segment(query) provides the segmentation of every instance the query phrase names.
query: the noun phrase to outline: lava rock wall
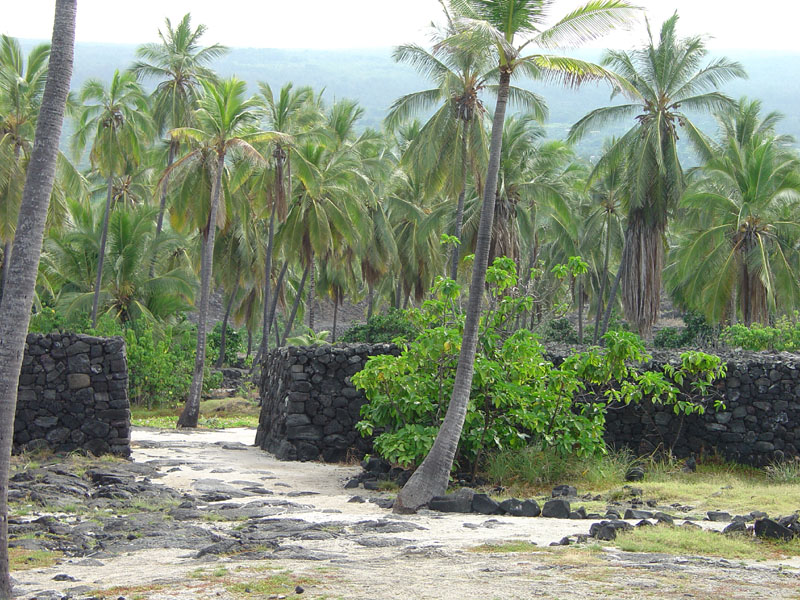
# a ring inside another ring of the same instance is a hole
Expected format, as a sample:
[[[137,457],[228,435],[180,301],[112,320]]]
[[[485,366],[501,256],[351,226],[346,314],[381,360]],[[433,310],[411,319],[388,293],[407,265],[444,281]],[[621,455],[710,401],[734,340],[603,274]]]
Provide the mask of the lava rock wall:
[[[721,356],[727,365],[727,378],[716,383],[712,394],[724,402],[724,408],[715,411],[712,397],[703,399],[706,409],[703,415],[676,416],[672,407],[645,402],[637,405],[608,407],[605,440],[612,447],[628,447],[641,456],[657,450],[668,450],[678,457],[715,455],[744,464],[760,466],[800,455],[800,355],[787,353],[766,353],[738,353]],[[350,346],[289,347],[272,351],[263,364],[261,390],[262,408],[256,444],[282,459],[339,461],[346,457],[350,448],[357,456],[370,451],[370,442],[361,438],[353,429],[365,400],[363,393],[351,386],[349,377],[361,369],[371,354],[399,354],[399,348],[389,344],[374,345],[359,344]],[[666,362],[679,363],[679,352],[655,352],[651,368],[660,370]],[[547,354],[558,365],[569,350],[565,347],[550,347]]]
[[[130,453],[130,407],[128,395],[128,376],[125,343],[121,337],[103,338],[74,334],[28,334],[21,371],[13,441],[15,451],[47,447],[57,452],[68,452],[83,449],[97,455],[107,453],[128,457]]]
[[[361,370],[370,356],[385,354],[399,354],[399,348],[390,344],[356,344],[347,346],[287,347],[271,351],[262,364],[262,378],[260,386],[262,406],[256,440],[256,445],[284,460],[316,460],[320,458],[330,463],[346,459],[351,452],[359,457],[371,450],[371,441],[363,439],[355,430],[355,423],[360,420],[360,409],[366,401],[364,394],[350,383],[350,376]]]

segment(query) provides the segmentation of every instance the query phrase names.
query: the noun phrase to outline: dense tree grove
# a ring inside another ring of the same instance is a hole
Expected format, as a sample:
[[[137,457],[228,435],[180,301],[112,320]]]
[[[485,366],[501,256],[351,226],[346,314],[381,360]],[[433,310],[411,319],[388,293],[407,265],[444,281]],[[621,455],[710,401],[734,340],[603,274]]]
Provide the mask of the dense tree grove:
[[[759,101],[726,97],[724,83],[745,74],[738,63],[708,56],[701,37],[680,37],[677,15],[666,21],[641,49],[608,52],[600,66],[553,53],[560,46],[572,47],[632,23],[637,10],[623,0],[594,0],[555,21],[548,21],[549,3],[536,0],[442,0],[443,25],[432,33],[430,46],[398,46],[393,57],[416,68],[431,83],[428,90],[411,90],[392,104],[381,131],[360,126],[363,111],[353,99],[329,100],[322,90],[263,82],[250,91],[242,80],[217,77],[213,63],[228,49],[204,43],[205,26],[192,24],[189,14],[176,24],[166,20],[158,42],[138,48],[134,65],[120,65],[110,81],[88,80],[67,102],[71,151],[58,155],[34,300],[33,329],[77,329],[125,335],[136,356],[170,377],[168,393],[137,377],[135,400],[188,400],[180,426],[196,426],[200,395],[211,364],[227,357],[228,325],[245,330],[250,360],[292,337],[321,338],[317,302],[327,299],[335,312],[329,340],[342,336],[337,313],[343,304],[365,301],[365,316],[422,305],[439,276],[463,283],[464,339],[452,408],[466,403],[486,266],[499,257],[511,258],[519,275],[513,294],[529,299],[512,326],[585,342],[600,341],[613,314],[646,338],[652,335],[664,289],[678,308],[702,313],[710,324],[771,324],[799,309],[800,161],[791,140],[780,134],[780,115],[762,113]],[[49,46],[41,45],[25,56],[14,38],[0,40],[0,242],[3,293],[7,289],[26,174],[31,167],[35,131],[48,71]],[[532,90],[542,80],[577,87],[588,81],[608,85],[624,102],[593,110],[572,127],[568,140],[546,140],[547,103]],[[592,163],[577,154],[572,143],[584,136],[601,136],[600,125],[617,117],[631,123],[628,133],[606,142],[603,155]],[[457,414],[436,477],[447,475],[463,417]],[[210,344],[210,303],[221,297],[226,325]],[[718,130],[701,131],[691,120],[702,111],[716,116]],[[682,138],[700,159],[689,169]]]

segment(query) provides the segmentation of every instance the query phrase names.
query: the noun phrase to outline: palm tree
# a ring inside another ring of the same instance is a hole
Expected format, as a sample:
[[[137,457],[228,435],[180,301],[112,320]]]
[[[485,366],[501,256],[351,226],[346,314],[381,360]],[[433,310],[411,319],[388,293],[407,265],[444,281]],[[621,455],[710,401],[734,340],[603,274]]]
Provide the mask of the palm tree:
[[[141,319],[152,321],[165,321],[188,309],[195,285],[194,277],[185,260],[165,268],[156,275],[149,275],[150,264],[163,262],[179,253],[185,245],[185,239],[174,233],[164,234],[156,239],[154,234],[156,210],[145,206],[114,211],[110,218],[108,232],[108,265],[104,272],[100,295],[99,310],[125,324]],[[88,203],[73,201],[69,203],[71,227],[66,232],[50,236],[46,241],[43,267],[49,283],[59,290],[55,300],[60,312],[68,316],[74,313],[86,313],[91,308],[94,295],[93,288],[102,223],[97,210]]]
[[[18,41],[3,34],[0,38],[0,154],[4,155],[0,168],[0,240],[3,250],[2,277],[0,281],[0,299],[6,281],[11,248],[25,176],[24,169],[32,151],[35,128],[48,69],[49,44],[38,45],[30,52],[26,62]]]
[[[55,175],[58,147],[72,71],[76,13],[76,0],[57,0],[56,5],[48,75],[43,94],[40,115],[37,122],[32,159],[28,169],[9,266],[9,274],[6,291],[0,304],[0,341],[0,457],[0,598],[7,600],[12,597],[12,587],[9,569],[8,544],[8,483],[19,377],[31,311],[46,220]]]
[[[730,99],[713,89],[734,78],[746,76],[739,63],[720,58],[701,66],[707,52],[702,37],[677,38],[677,13],[662,24],[658,42],[654,40],[649,28],[650,40],[646,47],[631,52],[609,51],[602,63],[613,68],[629,85],[634,102],[594,110],[578,121],[570,130],[570,140],[577,140],[589,131],[613,120],[635,117],[637,123],[611,147],[605,157],[598,162],[597,169],[602,169],[604,161],[618,160],[617,154],[626,156],[629,195],[627,228],[620,272],[623,304],[627,320],[646,338],[658,318],[664,251],[664,235],[670,213],[676,206],[685,184],[678,153],[678,132],[681,128],[703,155],[707,155],[705,138],[684,111],[715,111],[731,105]]]
[[[252,128],[257,122],[256,99],[244,99],[246,83],[235,78],[222,81],[217,86],[207,81],[202,82],[204,92],[199,101],[195,116],[197,127],[193,128],[186,127],[173,130],[172,135],[181,139],[192,140],[198,144],[194,150],[174,163],[170,171],[165,172],[165,179],[173,170],[187,168],[192,164],[197,164],[210,168],[212,179],[207,210],[197,211],[207,216],[202,220],[201,230],[200,303],[198,309],[198,328],[196,354],[192,382],[186,403],[178,421],[178,427],[197,427],[205,363],[208,311],[213,269],[213,255],[222,185],[223,172],[229,152],[238,154],[244,159],[263,164],[265,160],[248,141],[267,140],[270,136],[259,132],[253,133]]]
[[[201,48],[198,43],[208,28],[201,24],[192,30],[191,15],[187,13],[174,29],[169,18],[165,19],[165,31],[159,30],[160,43],[149,43],[138,47],[135,54],[139,59],[130,69],[140,79],[155,79],[159,81],[152,98],[153,118],[158,132],[163,133],[165,129],[171,129],[192,126],[194,115],[202,80],[216,82],[217,76],[207,65],[229,52],[227,48],[218,44]],[[180,140],[170,134],[168,141],[167,170],[171,166],[180,149]],[[157,220],[156,237],[161,234],[166,206],[167,185],[161,189],[160,206]]]
[[[797,242],[800,231],[800,156],[787,144],[792,140],[775,134],[774,127],[781,117],[776,112],[760,118],[760,102],[741,99],[735,107],[719,115],[723,138],[684,195],[680,206],[687,212],[681,223],[686,225],[666,271],[667,283],[682,303],[705,314],[711,323],[738,316],[747,326],[754,322],[768,323],[771,316],[795,307],[800,296]]]
[[[271,131],[279,132],[285,136],[274,143],[271,154],[274,161],[274,192],[265,194],[269,201],[269,216],[265,254],[265,269],[263,299],[263,329],[260,350],[260,356],[267,352],[268,338],[272,323],[270,315],[271,295],[272,261],[274,250],[274,233],[276,216],[280,219],[285,219],[287,210],[286,171],[291,175],[291,152],[295,139],[310,125],[317,120],[317,112],[308,106],[313,98],[313,92],[310,87],[301,87],[294,90],[293,84],[289,83],[283,86],[276,97],[269,85],[263,82],[259,84],[260,93],[259,97],[266,114],[266,125]]]
[[[398,495],[395,505],[397,511],[413,511],[429,501],[432,496],[444,493],[463,426],[472,382],[478,330],[490,246],[502,146],[502,136],[511,78],[516,71],[540,78],[552,78],[575,86],[586,80],[612,78],[605,70],[592,64],[567,58],[539,54],[523,55],[522,50],[532,43],[546,48],[595,38],[618,24],[624,24],[633,13],[631,5],[619,0],[596,0],[574,11],[549,28],[542,28],[549,4],[546,0],[457,0],[452,4],[458,8],[465,31],[450,38],[450,43],[461,47],[473,45],[492,47],[497,56],[499,80],[496,105],[493,118],[489,155],[466,319],[454,387],[446,416],[431,450],[421,465]],[[520,47],[513,44],[517,35],[529,37]]]
[[[73,139],[73,147],[78,151],[82,151],[91,137],[92,143],[89,157],[93,168],[106,179],[107,191],[91,317],[92,327],[96,324],[109,219],[114,189],[114,177],[123,174],[141,161],[144,143],[150,140],[152,129],[148,115],[146,96],[132,73],[121,73],[116,70],[107,89],[99,80],[89,80],[83,85],[80,95],[81,108],[76,132]]]
[[[394,130],[411,116],[433,112],[430,117],[403,154],[404,163],[423,177],[426,189],[431,190],[444,187],[457,198],[452,234],[460,240],[462,227],[470,157],[481,164],[485,163],[486,144],[484,122],[485,109],[479,94],[488,87],[486,74],[490,69],[490,55],[485,48],[465,50],[437,43],[431,52],[415,44],[400,45],[393,53],[394,61],[411,64],[420,73],[431,78],[437,87],[401,96],[393,103],[385,120],[388,130]],[[456,33],[456,26],[446,5],[441,2],[449,25],[444,31],[435,31],[434,40],[439,42]],[[460,252],[454,248],[450,266],[450,278],[456,279]]]

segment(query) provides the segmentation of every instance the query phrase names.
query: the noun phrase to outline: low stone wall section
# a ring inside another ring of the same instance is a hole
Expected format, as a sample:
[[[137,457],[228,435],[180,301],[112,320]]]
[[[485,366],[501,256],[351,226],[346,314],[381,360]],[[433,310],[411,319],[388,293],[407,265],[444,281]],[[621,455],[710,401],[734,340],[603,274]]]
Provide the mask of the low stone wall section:
[[[15,451],[47,447],[57,452],[69,452],[81,449],[97,455],[107,453],[128,457],[130,453],[130,407],[128,395],[128,375],[125,343],[121,337],[103,338],[74,334],[28,334],[18,389],[18,398],[13,441]]]
[[[737,462],[757,466],[800,456],[800,354],[764,353],[733,353],[721,356],[727,365],[727,377],[715,384],[713,394],[723,400],[725,407],[715,411],[712,397],[702,399],[707,408],[703,415],[676,416],[671,406],[655,405],[649,402],[627,406],[609,406],[605,440],[612,447],[627,447],[640,456],[659,450],[669,450],[677,457],[715,455]],[[351,385],[349,377],[361,369],[369,356],[377,354],[399,354],[399,348],[390,344],[370,345],[360,344],[348,346],[324,346],[304,348],[283,348],[270,352],[264,364],[261,388],[262,410],[255,444],[283,459],[337,461],[347,457],[349,451],[358,456],[370,451],[370,442],[361,438],[353,429],[366,398]],[[649,368],[660,369],[666,362],[679,363],[679,352],[656,352]],[[549,347],[548,355],[556,364],[569,351],[564,347]]]
[[[360,420],[360,410],[366,401],[364,394],[352,385],[349,377],[361,370],[370,356],[385,354],[399,354],[399,348],[390,344],[356,344],[345,346],[291,347],[272,350],[262,364],[262,378],[260,386],[262,406],[256,440],[256,445],[284,460],[316,460],[320,458],[328,462],[344,461],[350,453],[360,457],[371,450],[371,440],[364,439],[355,431],[355,423]]]

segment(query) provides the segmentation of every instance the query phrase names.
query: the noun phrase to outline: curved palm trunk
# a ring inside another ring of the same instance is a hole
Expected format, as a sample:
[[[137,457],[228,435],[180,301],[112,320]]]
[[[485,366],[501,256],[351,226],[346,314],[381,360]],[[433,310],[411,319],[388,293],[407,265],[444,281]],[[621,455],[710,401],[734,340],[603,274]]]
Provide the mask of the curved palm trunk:
[[[193,428],[197,427],[199,417],[200,401],[202,391],[206,351],[208,311],[212,277],[213,263],[213,252],[216,230],[216,218],[220,195],[222,174],[224,167],[225,153],[221,152],[218,157],[217,168],[213,187],[207,233],[203,236],[201,266],[200,304],[198,314],[198,328],[195,360],[192,383],[186,403],[177,423],[177,428]]]
[[[169,173],[170,168],[174,161],[175,156],[177,152],[179,144],[177,140],[171,139],[170,142],[166,169],[168,173],[165,178],[161,191],[160,202],[155,235],[155,240],[159,240],[163,227],[163,222],[166,209],[166,204],[168,183],[171,173]],[[156,259],[154,255],[150,268],[149,274],[150,278],[154,277],[156,263]]]
[[[107,238],[111,202],[113,186],[113,176],[109,174],[107,182],[107,194],[100,245],[98,257],[98,263],[91,316],[92,327],[96,327],[99,297],[101,289],[105,250]]]
[[[35,134],[35,144],[28,168],[12,251],[8,266],[8,279],[6,292],[0,305],[0,353],[0,599],[5,600],[12,598],[12,591],[8,555],[8,526],[7,513],[8,481],[19,377],[29,322],[48,208],[55,176],[57,154],[67,96],[72,72],[76,14],[76,0],[56,0],[56,6],[48,73]]]
[[[466,415],[473,376],[479,325],[491,237],[502,141],[502,134],[510,83],[510,71],[502,68],[498,89],[497,103],[493,120],[488,169],[483,197],[470,290],[461,348],[452,395],[445,418],[431,450],[422,463],[399,493],[394,505],[394,512],[413,512],[425,504],[434,496],[445,492]]]
[[[11,251],[11,241],[6,241],[3,247],[2,276],[2,278],[0,281],[0,303],[2,300],[2,296],[5,289],[7,278],[9,264]]]
[[[274,332],[275,330],[276,346],[280,346],[280,336],[276,322],[275,324],[278,299],[281,293],[285,276],[288,270],[288,261],[284,261],[283,266],[279,274],[276,284],[275,293],[273,296],[268,317],[269,328],[271,329],[273,325],[275,325]]]
[[[225,355],[227,336],[227,329],[230,313],[237,293],[239,288],[238,273],[237,275],[237,280],[234,289],[231,294],[228,301],[222,324],[222,328],[220,342],[219,355],[215,363],[215,368],[221,368],[223,365]]]
[[[336,342],[337,324],[338,317],[339,297],[336,293],[334,300],[334,310],[332,332],[332,342],[334,343]]]
[[[454,236],[460,240],[463,223],[463,218],[467,180],[467,148],[468,134],[469,130],[467,121],[463,121],[461,145],[461,163],[460,186],[460,192],[458,198],[455,221]],[[456,244],[452,250],[450,279],[457,280],[460,249]]]
[[[309,263],[304,270],[296,295],[290,315],[287,321],[284,333],[279,344],[281,347],[285,345],[288,335],[291,331],[299,306],[302,297],[302,293],[310,270],[312,270],[311,264]]]
[[[372,318],[374,309],[374,285],[370,282],[368,285],[368,301],[367,318],[367,322]]]

